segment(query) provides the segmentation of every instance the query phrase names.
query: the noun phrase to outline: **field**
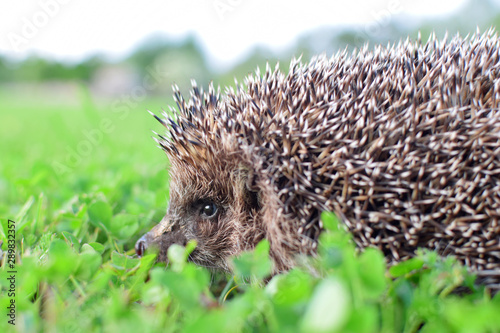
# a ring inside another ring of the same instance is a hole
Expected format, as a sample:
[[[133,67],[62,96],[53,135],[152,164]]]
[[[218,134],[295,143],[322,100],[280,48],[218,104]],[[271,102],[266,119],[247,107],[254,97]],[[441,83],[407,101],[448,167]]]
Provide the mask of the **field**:
[[[324,220],[328,230],[321,239],[318,259],[304,259],[304,264],[286,274],[275,276],[267,283],[269,270],[268,243],[262,242],[253,253],[247,253],[234,260],[235,276],[213,274],[186,261],[187,254],[196,244],[188,244],[188,248],[172,247],[170,253],[171,265],[155,264],[154,253],[137,259],[133,251],[134,242],[163,216],[168,198],[167,159],[151,138],[151,130],[162,131],[160,126],[145,110],[156,111],[173,104],[171,99],[118,100],[105,104],[94,102],[86,88],[82,86],[76,89],[76,100],[62,95],[48,97],[26,91],[23,95],[7,91],[0,92],[0,237],[3,254],[0,270],[0,332],[12,332],[212,332],[500,332],[500,296],[492,297],[481,287],[473,285],[474,277],[467,274],[464,268],[451,259],[441,259],[431,252],[423,252],[416,258],[389,269],[378,250],[370,249],[361,254],[356,252],[348,235],[340,228],[334,216],[325,213]],[[465,286],[466,292],[453,292],[457,286]]]

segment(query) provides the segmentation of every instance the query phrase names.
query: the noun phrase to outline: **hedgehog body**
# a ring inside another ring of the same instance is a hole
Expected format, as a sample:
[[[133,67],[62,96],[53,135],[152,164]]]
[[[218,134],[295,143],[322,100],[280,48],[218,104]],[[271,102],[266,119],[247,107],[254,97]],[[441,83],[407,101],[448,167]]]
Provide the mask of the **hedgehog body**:
[[[244,84],[220,94],[211,87],[204,94],[195,85],[188,102],[176,91],[177,110],[174,117],[158,118],[167,128],[168,137],[160,136],[158,142],[168,155],[171,166],[170,202],[165,218],[136,244],[138,255],[153,243],[160,247],[159,260],[165,260],[168,247],[174,243],[184,244],[190,239],[196,239],[199,245],[190,258],[201,266],[229,270],[228,257],[252,248],[264,237],[269,240],[276,272],[290,268],[297,253],[314,253],[322,226],[320,215],[322,211],[332,211],[340,218],[360,248],[374,246],[382,249],[390,264],[414,256],[417,248],[429,248],[443,255],[454,255],[493,288],[500,287],[500,54],[499,39],[491,33],[464,38],[455,37],[449,43],[432,39],[426,43],[406,41],[390,47],[364,48],[351,54],[342,51],[329,59],[321,55],[304,65],[295,60],[286,75],[276,69],[249,76]]]

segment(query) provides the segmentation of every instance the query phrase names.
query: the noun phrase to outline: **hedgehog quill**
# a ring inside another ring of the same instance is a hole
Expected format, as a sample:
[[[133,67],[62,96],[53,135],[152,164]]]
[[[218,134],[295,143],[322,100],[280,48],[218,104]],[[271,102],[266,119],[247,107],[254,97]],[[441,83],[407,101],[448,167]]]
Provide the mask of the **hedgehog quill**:
[[[185,245],[188,240],[195,239],[199,244],[189,258],[198,265],[229,271],[228,257],[253,248],[263,238],[268,238],[275,273],[293,267],[296,254],[314,254],[322,227],[320,212],[333,211],[352,234],[358,248],[373,246],[383,250],[389,264],[412,257],[418,248],[432,249],[444,256],[453,255],[479,276],[480,280],[494,290],[500,288],[500,49],[498,36],[490,31],[465,38],[457,36],[448,42],[431,37],[427,43],[407,40],[389,47],[363,48],[350,54],[343,50],[330,58],[316,56],[307,65],[293,60],[288,74],[268,68],[262,75],[259,71],[247,78],[244,85],[226,89],[224,94],[210,86],[204,94],[194,82],[190,98],[187,102],[176,89],[175,94],[178,109],[173,116],[156,117],[167,129],[167,136],[159,135],[157,141],[168,156],[171,166],[170,200],[165,218],[136,243],[136,252],[140,257],[149,246],[159,247],[158,260],[165,261],[168,247],[175,243]]]

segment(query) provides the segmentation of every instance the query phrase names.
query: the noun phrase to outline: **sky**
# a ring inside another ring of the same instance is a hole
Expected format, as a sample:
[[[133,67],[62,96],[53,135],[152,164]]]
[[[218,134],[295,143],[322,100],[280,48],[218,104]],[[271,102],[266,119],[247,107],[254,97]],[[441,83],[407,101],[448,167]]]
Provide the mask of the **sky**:
[[[430,16],[448,15],[463,6],[466,0],[367,0],[336,1],[238,0],[180,0],[176,1],[162,0],[135,1],[115,0],[97,1],[57,0],[3,0],[0,4],[0,53],[13,58],[21,59],[32,53],[64,61],[79,61],[97,52],[105,53],[113,57],[123,56],[130,52],[140,41],[154,33],[162,32],[174,39],[184,37],[188,34],[194,34],[201,43],[210,60],[219,65],[234,63],[240,59],[255,45],[264,45],[276,50],[286,47],[302,34],[321,27],[355,25],[367,27],[371,24],[385,24],[390,17],[411,19]]]

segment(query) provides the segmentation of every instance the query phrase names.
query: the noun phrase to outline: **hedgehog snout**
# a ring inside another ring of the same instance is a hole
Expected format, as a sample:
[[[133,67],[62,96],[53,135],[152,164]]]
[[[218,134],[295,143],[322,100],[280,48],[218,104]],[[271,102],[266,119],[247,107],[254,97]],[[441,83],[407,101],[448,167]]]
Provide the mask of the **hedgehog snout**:
[[[135,247],[136,254],[140,257],[144,255],[146,250],[152,245],[158,242],[161,236],[165,234],[172,230],[172,224],[166,215],[163,219],[148,232],[145,234],[136,242]]]
[[[136,242],[135,247],[136,254],[140,257],[144,254],[148,246],[148,243],[146,239],[147,234],[145,234]]]

